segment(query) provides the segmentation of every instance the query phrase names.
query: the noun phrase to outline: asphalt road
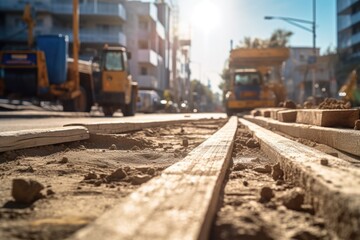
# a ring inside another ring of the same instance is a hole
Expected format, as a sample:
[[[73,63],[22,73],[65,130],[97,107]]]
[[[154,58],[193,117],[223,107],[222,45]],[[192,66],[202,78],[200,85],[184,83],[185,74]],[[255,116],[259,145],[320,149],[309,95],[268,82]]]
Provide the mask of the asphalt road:
[[[132,117],[123,117],[120,113],[116,114],[112,117],[105,117],[98,115],[64,113],[60,112],[16,111],[4,112],[0,112],[0,132],[15,131],[29,129],[43,129],[48,128],[61,127],[66,124],[75,123],[81,123],[114,122],[112,123],[121,122],[137,122],[163,120],[174,120],[187,118],[190,119],[213,118],[225,118],[227,114],[221,113],[207,113],[183,114],[143,114],[139,113]]]

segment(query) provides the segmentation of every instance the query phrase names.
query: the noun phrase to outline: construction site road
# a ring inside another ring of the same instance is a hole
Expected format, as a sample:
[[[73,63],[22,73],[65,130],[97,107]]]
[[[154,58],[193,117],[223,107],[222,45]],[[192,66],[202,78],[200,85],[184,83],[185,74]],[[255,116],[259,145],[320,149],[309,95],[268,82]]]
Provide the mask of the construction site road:
[[[296,239],[315,240],[360,239],[360,174],[357,156],[334,155],[320,149],[313,139],[299,138],[262,127],[241,117],[213,118],[184,121],[174,120],[123,124],[119,123],[86,123],[64,127],[77,129],[83,139],[32,148],[7,151],[0,154],[0,206],[0,239],[161,239],[258,239]],[[32,194],[24,194],[23,185],[32,187]],[[301,124],[292,125],[301,129]]]

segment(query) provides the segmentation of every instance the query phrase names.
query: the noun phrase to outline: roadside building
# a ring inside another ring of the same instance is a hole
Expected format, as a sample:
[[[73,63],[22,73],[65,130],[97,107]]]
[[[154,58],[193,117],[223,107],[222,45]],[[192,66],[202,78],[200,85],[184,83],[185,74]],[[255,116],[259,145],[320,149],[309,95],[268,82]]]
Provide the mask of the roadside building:
[[[313,71],[315,71],[315,96],[320,98],[323,97],[336,97],[337,88],[335,78],[335,55],[329,55],[319,56],[319,49],[316,49],[317,52],[316,63],[311,65],[309,62],[310,58],[313,54],[313,49],[309,47],[290,47],[290,58],[285,62],[284,69],[284,81],[286,86],[288,98],[296,102],[301,103],[312,96],[313,78]]]
[[[35,0],[14,0],[10,1],[0,1],[0,27],[3,31],[0,31],[0,41],[1,47],[26,45],[27,39],[27,31],[26,26],[22,19],[23,12],[26,2],[30,3],[34,11],[35,23],[36,21],[34,36],[50,34],[61,34],[69,36],[70,49],[72,46],[72,15],[73,7],[72,0],[45,0],[41,1]],[[126,46],[126,38],[123,29],[126,22],[126,11],[122,3],[117,0],[83,0],[79,2],[80,18],[79,33],[81,45],[80,46],[80,58],[87,60],[98,53],[99,50],[106,44],[117,46]]]

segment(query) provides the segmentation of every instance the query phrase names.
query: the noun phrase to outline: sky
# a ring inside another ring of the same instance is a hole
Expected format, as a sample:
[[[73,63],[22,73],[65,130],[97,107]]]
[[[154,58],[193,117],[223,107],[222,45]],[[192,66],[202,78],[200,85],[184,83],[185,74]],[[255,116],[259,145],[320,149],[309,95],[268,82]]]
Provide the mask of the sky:
[[[306,20],[313,21],[313,0],[178,0],[180,15],[179,22],[182,33],[187,36],[191,36],[192,43],[191,50],[191,61],[192,79],[197,79],[201,78],[202,83],[207,84],[209,79],[213,91],[219,92],[218,86],[221,81],[219,74],[221,73],[230,50],[230,40],[233,40],[235,46],[239,44],[245,37],[269,38],[274,30],[279,28],[293,32],[289,45],[292,47],[312,47],[313,43],[313,34],[279,19],[265,20],[263,16],[273,16],[288,17]],[[323,54],[328,47],[335,48],[337,43],[336,36],[336,0],[316,0],[316,46],[320,48],[320,52]],[[311,25],[303,25],[303,26],[311,28]]]

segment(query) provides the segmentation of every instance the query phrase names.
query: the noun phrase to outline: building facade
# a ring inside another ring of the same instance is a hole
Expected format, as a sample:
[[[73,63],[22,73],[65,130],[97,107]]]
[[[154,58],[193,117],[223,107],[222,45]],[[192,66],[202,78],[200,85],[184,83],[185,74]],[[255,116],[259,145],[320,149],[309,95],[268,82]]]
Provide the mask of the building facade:
[[[313,56],[313,48],[307,47],[290,47],[290,58],[285,62],[283,76],[287,91],[287,97],[292,100],[298,103],[302,103],[313,95],[313,77],[315,77],[315,83],[314,85],[316,97],[336,97],[336,92],[337,90],[335,78],[335,60],[336,56],[332,55],[319,56],[319,49],[316,49],[316,64],[309,64],[309,57]]]
[[[35,24],[34,36],[50,34],[60,34],[69,35],[70,49],[72,45],[72,13],[73,7],[72,0],[26,0],[15,0],[11,1],[0,1],[0,28],[4,31],[0,31],[0,43],[2,47],[9,45],[23,45],[27,40],[27,30],[25,24],[22,20],[22,15],[26,1],[30,3],[34,11],[36,26]],[[86,60],[95,55],[106,44],[118,46],[126,46],[126,37],[123,30],[126,19],[126,12],[123,4],[116,0],[79,0],[79,6],[80,16],[79,20],[80,51],[80,57]]]
[[[340,52],[345,53],[349,57],[360,57],[360,0],[337,0],[337,32],[338,48]]]

